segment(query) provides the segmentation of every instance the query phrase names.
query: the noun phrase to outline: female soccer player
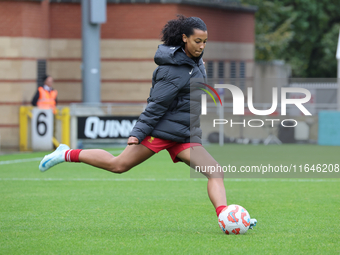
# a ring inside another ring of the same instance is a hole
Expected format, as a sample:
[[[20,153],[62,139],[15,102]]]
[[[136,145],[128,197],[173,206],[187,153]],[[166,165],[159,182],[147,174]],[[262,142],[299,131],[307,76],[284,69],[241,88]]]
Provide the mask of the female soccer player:
[[[116,173],[124,173],[165,148],[175,163],[181,161],[192,167],[217,166],[218,164],[215,160],[204,148],[201,144],[201,132],[199,120],[200,108],[190,110],[190,79],[195,78],[206,79],[206,74],[202,58],[203,51],[207,42],[207,27],[200,18],[179,16],[174,20],[170,20],[164,27],[162,31],[162,40],[164,44],[159,45],[154,58],[155,62],[158,66],[153,74],[152,85],[146,109],[140,116],[128,139],[128,145],[122,153],[116,157],[101,149],[78,150],[71,150],[67,145],[61,145],[52,153],[44,157],[39,166],[41,171],[46,171],[51,167],[62,162],[81,162]],[[208,180],[207,188],[209,197],[218,215],[227,205],[223,176],[223,172],[219,173],[204,172]],[[251,226],[256,225],[256,220],[251,220]]]

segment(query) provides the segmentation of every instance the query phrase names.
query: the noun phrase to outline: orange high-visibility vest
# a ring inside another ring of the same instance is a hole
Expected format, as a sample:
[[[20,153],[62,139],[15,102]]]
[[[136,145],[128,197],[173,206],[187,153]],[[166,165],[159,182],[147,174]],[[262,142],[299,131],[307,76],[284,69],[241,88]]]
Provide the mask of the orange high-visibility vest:
[[[37,106],[40,108],[45,109],[52,109],[54,114],[55,112],[56,114],[56,104],[57,92],[56,90],[48,91],[43,88],[44,87],[40,87],[38,88],[39,92],[39,98],[37,102]]]

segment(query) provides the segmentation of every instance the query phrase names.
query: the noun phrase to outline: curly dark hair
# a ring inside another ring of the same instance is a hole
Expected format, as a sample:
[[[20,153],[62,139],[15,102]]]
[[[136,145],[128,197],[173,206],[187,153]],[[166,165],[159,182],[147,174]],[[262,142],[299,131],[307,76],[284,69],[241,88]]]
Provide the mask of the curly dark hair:
[[[169,20],[162,30],[163,37],[162,35],[161,41],[163,41],[165,45],[170,46],[181,46],[183,47],[185,43],[184,43],[182,39],[182,35],[184,34],[188,37],[189,37],[194,33],[193,29],[198,29],[203,31],[207,31],[207,28],[205,23],[200,18],[196,17],[190,17],[186,18],[185,16],[181,15],[177,15],[178,19]]]

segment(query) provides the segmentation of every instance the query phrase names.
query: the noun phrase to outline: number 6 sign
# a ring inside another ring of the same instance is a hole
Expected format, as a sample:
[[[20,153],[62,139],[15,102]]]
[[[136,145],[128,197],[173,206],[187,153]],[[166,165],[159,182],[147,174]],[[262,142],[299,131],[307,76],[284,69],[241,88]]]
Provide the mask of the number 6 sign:
[[[31,130],[32,132],[32,148],[34,151],[39,150],[52,150],[53,148],[52,138],[53,134],[53,120],[54,122],[53,114],[52,110],[48,110],[44,109],[34,108],[32,112]]]

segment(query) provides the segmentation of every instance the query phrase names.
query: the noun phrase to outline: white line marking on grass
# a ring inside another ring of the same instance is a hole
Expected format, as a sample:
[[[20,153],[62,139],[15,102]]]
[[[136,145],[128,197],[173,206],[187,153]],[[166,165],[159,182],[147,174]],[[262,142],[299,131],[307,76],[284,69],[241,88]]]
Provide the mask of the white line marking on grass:
[[[22,163],[26,162],[39,161],[43,158],[41,157],[37,158],[36,158],[20,159],[14,160],[0,161],[0,165],[5,165],[9,164]]]
[[[325,178],[323,179],[314,178],[316,179],[305,178],[307,179],[301,178],[292,179],[288,178],[287,179],[283,178],[270,178],[266,179],[252,178],[244,178],[240,179],[226,179],[223,181],[240,182],[340,182],[340,179],[331,178],[329,179]]]
[[[190,178],[186,179],[182,178],[168,178],[164,179],[146,178],[89,178],[69,178],[71,179],[63,178],[0,178],[0,181],[97,181],[102,182],[100,181],[109,182],[153,182],[164,181],[168,182],[191,181],[208,181],[204,178]],[[340,179],[227,179],[224,181],[231,182],[250,182],[248,181],[257,182],[340,182]]]
[[[207,179],[162,179],[144,178],[146,179],[130,178],[126,179],[120,178],[111,178],[106,179],[92,178],[72,178],[68,179],[62,178],[0,178],[0,181],[110,181],[124,182],[137,181],[145,181],[149,182],[166,181],[194,181],[201,180],[199,181],[204,181]]]
[[[4,165],[20,163],[30,162],[37,161],[41,161],[43,157],[38,157],[36,158],[19,159],[14,160],[0,161],[0,165]],[[122,152],[124,150],[115,150],[113,151],[108,151],[109,153],[114,154],[118,154]]]

